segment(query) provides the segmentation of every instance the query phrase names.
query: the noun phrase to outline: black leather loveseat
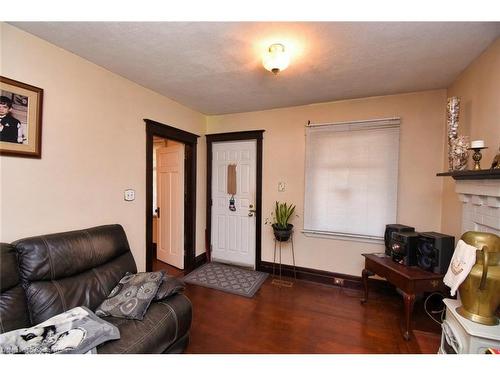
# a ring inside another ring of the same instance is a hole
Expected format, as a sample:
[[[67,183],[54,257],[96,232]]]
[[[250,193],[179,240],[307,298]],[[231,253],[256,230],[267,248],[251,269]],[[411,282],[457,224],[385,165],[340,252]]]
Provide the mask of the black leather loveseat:
[[[11,244],[1,244],[0,275],[0,332],[5,332],[38,324],[53,316],[78,306],[85,306],[94,311],[109,294],[112,289],[127,272],[138,272],[123,228],[119,225],[107,225],[82,230],[32,237],[16,241]],[[182,353],[189,341],[189,332],[192,316],[192,304],[184,294],[176,294],[166,299],[152,303],[142,321],[107,317],[105,319],[119,328],[121,339],[109,341],[97,347],[97,353]]]

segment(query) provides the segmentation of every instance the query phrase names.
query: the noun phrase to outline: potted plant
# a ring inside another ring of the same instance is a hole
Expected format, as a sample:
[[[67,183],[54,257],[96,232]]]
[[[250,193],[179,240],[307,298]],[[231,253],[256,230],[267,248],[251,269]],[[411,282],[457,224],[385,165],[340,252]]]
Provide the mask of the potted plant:
[[[286,203],[281,203],[276,201],[274,210],[271,215],[272,219],[267,219],[265,223],[271,223],[274,233],[276,240],[281,242],[287,241],[290,237],[293,231],[293,225],[289,223],[290,219],[295,211],[295,205]]]

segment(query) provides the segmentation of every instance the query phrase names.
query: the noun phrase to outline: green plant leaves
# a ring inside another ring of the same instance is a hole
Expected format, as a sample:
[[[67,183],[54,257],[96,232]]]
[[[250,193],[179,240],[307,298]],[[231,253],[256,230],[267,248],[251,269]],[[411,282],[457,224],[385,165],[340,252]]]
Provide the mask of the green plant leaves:
[[[280,229],[286,230],[288,226],[289,221],[295,210],[295,205],[286,203],[281,203],[277,201],[275,203],[275,209],[273,215],[274,222],[278,227]]]

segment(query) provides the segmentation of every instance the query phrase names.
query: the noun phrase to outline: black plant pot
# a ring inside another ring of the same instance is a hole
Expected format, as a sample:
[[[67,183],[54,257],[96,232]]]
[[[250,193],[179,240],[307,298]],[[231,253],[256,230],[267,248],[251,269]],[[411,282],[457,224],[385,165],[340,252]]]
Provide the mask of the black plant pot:
[[[282,229],[278,228],[277,224],[272,224],[274,235],[277,241],[283,242],[288,241],[293,231],[293,225],[291,224],[287,224],[287,229]]]

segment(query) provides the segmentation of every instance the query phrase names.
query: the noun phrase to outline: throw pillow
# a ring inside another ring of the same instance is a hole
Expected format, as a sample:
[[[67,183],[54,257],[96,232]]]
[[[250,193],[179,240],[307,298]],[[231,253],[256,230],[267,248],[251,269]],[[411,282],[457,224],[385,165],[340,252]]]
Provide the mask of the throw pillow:
[[[107,299],[103,301],[96,311],[97,316],[112,316],[121,318],[142,320],[148,308],[156,294],[160,285],[163,280],[164,270],[157,272],[145,272],[134,274],[127,274],[120,280],[118,284],[111,292]]]
[[[164,274],[163,280],[154,298],[154,301],[158,301],[185,290],[185,284],[182,280],[175,277]]]
[[[11,354],[46,354],[67,353],[82,354],[94,349],[99,345],[107,341],[120,338],[120,333],[117,327],[101,319],[86,307],[80,306],[57,315],[35,326],[7,332],[0,335],[0,353]]]

